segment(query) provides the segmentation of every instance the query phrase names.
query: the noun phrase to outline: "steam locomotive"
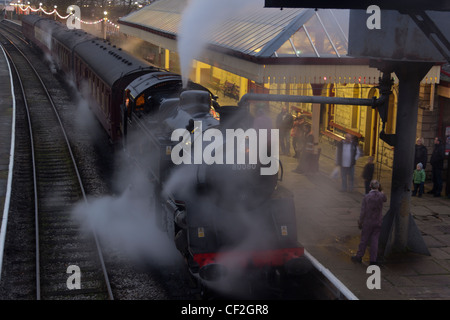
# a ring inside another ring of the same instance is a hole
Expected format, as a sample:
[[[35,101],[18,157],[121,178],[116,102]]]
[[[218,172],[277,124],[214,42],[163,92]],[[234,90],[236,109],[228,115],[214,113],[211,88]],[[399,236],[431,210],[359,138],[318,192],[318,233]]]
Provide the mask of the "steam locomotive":
[[[153,209],[157,213],[155,223],[169,235],[184,258],[192,275],[201,282],[212,283],[237,270],[254,271],[265,276],[298,274],[309,271],[309,263],[304,256],[304,248],[298,243],[294,204],[292,194],[277,183],[282,170],[277,170],[276,174],[262,175],[260,170],[269,165],[260,161],[237,164],[233,161],[208,164],[196,160],[193,150],[206,150],[210,146],[209,154],[216,157],[222,149],[224,158],[228,155],[235,160],[241,155],[249,160],[249,137],[243,139],[244,148],[228,139],[214,141],[216,147],[213,151],[206,137],[211,132],[226,134],[232,129],[247,131],[252,128],[254,118],[247,107],[219,106],[213,95],[205,87],[189,81],[184,88],[181,76],[156,67],[131,55],[106,41],[95,37],[80,30],[70,30],[59,22],[32,15],[22,17],[22,32],[30,43],[52,58],[58,70],[72,76],[74,82],[112,141],[122,147],[131,158],[135,160],[155,184],[154,196],[159,200]],[[173,155],[193,160],[188,164],[175,165]],[[173,139],[173,133],[180,129],[186,136]]]

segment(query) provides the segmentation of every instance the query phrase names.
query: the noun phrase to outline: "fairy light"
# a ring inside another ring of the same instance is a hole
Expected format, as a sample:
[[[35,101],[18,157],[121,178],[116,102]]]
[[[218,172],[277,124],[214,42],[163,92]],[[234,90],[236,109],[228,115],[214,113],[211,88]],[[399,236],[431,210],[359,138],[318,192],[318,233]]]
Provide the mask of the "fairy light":
[[[37,9],[35,9],[28,5],[24,6],[26,5],[19,3],[17,4],[16,4],[19,8],[20,10],[25,11],[30,10],[33,12],[37,12],[41,11],[45,14],[48,15],[52,15],[56,14],[59,18],[63,19],[67,19],[68,17],[72,15],[72,13],[69,14],[65,16],[61,16],[57,10],[56,8],[52,11],[47,12],[42,8],[41,3],[39,5],[41,6]]]
[[[39,4],[39,8],[37,9],[32,8],[29,4],[25,5],[19,2],[18,4],[12,3],[11,5],[17,6],[20,10],[25,11],[29,10],[33,12],[38,12],[40,11],[47,15],[54,15],[56,14],[59,18],[63,20],[68,18],[74,14],[70,13],[65,16],[60,15],[58,11],[57,10],[57,6],[55,5],[53,11],[45,11],[42,7],[42,3]],[[79,21],[84,24],[90,25],[94,25],[103,22],[101,21],[105,21],[117,29],[121,27],[107,18],[102,18],[96,21],[87,21],[83,20],[76,16],[74,17]]]
[[[76,19],[82,23],[90,25],[94,25],[100,23],[105,19],[103,18],[102,18],[96,21],[91,22],[85,21],[76,16],[75,15],[75,19]]]

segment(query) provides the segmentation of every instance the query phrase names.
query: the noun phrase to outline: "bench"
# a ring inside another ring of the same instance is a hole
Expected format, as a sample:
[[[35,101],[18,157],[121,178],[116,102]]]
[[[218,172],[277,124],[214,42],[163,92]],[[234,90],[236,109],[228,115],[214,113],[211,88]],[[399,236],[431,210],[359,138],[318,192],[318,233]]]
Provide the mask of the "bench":
[[[344,140],[344,137],[338,135],[329,131],[321,131],[321,134],[328,137],[329,138],[336,141],[337,142]]]
[[[211,79],[208,83],[208,87],[209,87],[217,93],[220,91],[221,87],[220,80],[219,78],[211,77]]]
[[[345,133],[349,133],[354,136],[360,139],[363,137],[360,133],[344,127],[344,126],[337,124],[332,121],[330,121],[329,124],[329,126]]]

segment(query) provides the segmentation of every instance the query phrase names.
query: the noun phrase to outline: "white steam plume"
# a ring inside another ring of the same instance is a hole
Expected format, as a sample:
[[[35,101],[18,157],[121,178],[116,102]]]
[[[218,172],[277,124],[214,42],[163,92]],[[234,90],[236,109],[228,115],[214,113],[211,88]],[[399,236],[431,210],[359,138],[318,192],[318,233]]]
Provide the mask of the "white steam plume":
[[[88,231],[94,229],[102,245],[114,250],[135,261],[149,263],[155,266],[172,265],[181,257],[166,233],[160,230],[156,223],[155,201],[154,186],[146,173],[128,159],[115,159],[120,161],[118,172],[116,172],[115,182],[123,192],[116,196],[106,196],[95,199],[89,199],[88,203],[80,203],[73,209],[73,215],[78,218],[84,230]],[[139,145],[139,141],[133,140],[134,136],[132,134],[129,139]]]
[[[186,86],[191,68],[192,60],[198,58],[211,40],[215,30],[219,30],[222,24],[228,19],[255,5],[265,6],[262,0],[204,0],[190,0],[188,6],[183,13],[182,19],[180,23],[178,35],[178,50],[180,58],[180,63],[184,86]]]

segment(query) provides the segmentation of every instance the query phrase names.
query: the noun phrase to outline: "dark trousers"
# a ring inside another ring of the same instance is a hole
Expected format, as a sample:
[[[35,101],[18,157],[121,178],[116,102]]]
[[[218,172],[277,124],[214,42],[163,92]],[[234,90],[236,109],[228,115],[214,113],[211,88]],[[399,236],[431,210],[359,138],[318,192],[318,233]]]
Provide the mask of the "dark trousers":
[[[440,195],[442,191],[443,186],[442,169],[432,166],[432,174],[433,184],[433,188],[432,190],[435,195]]]
[[[370,261],[375,262],[377,261],[378,249],[378,245],[381,228],[380,226],[363,225],[361,233],[361,238],[358,250],[356,254],[357,257],[363,257],[366,249],[369,244],[370,247]]]
[[[412,192],[412,196],[416,196],[417,193],[417,191],[420,198],[424,192],[424,182],[420,182],[422,183],[414,183],[414,190]]]
[[[370,189],[370,184],[371,180],[364,180],[365,190],[365,192],[366,194],[370,192],[371,188]]]

